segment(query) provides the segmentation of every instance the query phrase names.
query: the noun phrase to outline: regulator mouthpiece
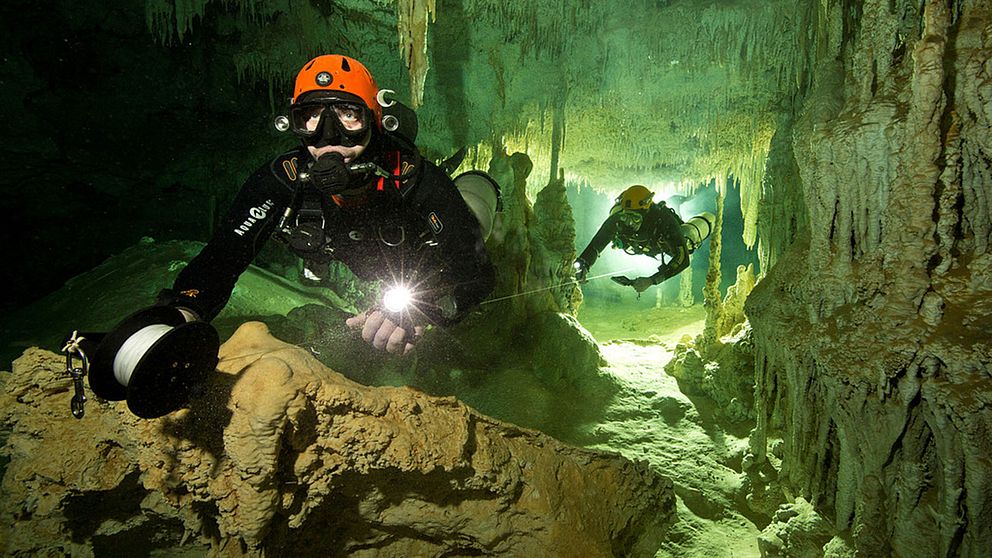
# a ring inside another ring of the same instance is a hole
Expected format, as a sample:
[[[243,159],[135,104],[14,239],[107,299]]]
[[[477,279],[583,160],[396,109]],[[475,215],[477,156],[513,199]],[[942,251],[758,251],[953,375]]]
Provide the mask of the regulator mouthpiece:
[[[396,285],[384,291],[382,303],[385,309],[390,312],[395,313],[400,313],[408,308],[413,298],[412,293],[408,288],[402,285]]]

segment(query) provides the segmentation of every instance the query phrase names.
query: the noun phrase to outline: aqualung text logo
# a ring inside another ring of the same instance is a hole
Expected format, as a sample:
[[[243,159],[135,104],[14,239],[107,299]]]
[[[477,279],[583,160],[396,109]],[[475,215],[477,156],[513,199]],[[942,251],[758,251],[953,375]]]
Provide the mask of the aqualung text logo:
[[[250,208],[248,212],[248,217],[239,227],[234,230],[235,234],[241,236],[250,231],[253,226],[258,222],[262,221],[267,217],[269,209],[270,211],[274,204],[271,200],[266,200],[262,205]]]

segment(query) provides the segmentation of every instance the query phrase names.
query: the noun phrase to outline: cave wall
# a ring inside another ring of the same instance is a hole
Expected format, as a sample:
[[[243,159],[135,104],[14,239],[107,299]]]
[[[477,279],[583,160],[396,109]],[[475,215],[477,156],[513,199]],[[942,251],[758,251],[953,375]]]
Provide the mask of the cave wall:
[[[241,49],[242,36],[230,12],[213,8],[187,40],[164,45],[147,27],[143,0],[88,4],[59,0],[42,4],[16,0],[0,5],[0,104],[6,124],[0,131],[3,144],[0,178],[0,208],[7,217],[8,234],[1,250],[6,263],[0,272],[0,281],[8,290],[1,304],[4,310],[23,305],[62,286],[67,279],[97,265],[107,257],[137,243],[143,237],[206,240],[217,218],[241,183],[256,166],[294,143],[271,127],[272,95],[264,82],[240,79],[229,60]]]
[[[802,218],[769,222],[763,250],[775,264],[751,295],[746,308],[755,331],[758,425],[751,440],[755,466],[765,462],[768,441],[781,436],[784,443],[781,477],[789,491],[806,497],[827,516],[850,546],[866,556],[982,556],[992,547],[992,469],[989,462],[989,435],[992,428],[989,325],[992,317],[992,226],[992,135],[992,9],[985,1],[873,1],[821,3],[809,41],[815,60],[811,83],[793,126],[790,142],[775,140],[769,162],[780,182],[801,185],[802,200],[778,183],[766,190],[765,215],[784,217],[782,208],[806,209]]]

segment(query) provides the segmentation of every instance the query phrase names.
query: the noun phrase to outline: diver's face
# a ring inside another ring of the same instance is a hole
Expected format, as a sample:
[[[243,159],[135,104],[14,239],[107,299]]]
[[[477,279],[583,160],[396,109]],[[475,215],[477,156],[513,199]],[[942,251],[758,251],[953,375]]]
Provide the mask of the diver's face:
[[[622,227],[630,232],[635,232],[639,230],[643,220],[643,215],[638,211],[626,210],[621,213],[619,220]]]
[[[372,113],[362,104],[335,97],[331,98],[312,96],[290,107],[290,120],[293,132],[300,136],[310,153],[315,159],[330,153],[339,153],[347,164],[359,157],[369,144],[372,133]]]

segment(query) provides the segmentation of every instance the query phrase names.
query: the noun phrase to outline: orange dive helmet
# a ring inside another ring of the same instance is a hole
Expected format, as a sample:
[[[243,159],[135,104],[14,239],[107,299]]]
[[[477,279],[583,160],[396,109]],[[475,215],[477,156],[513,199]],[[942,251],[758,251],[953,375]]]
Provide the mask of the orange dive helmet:
[[[322,55],[311,60],[301,69],[296,78],[292,101],[295,105],[305,93],[322,92],[329,94],[324,98],[333,98],[335,93],[344,93],[340,97],[344,100],[359,98],[372,113],[377,127],[381,128],[382,108],[378,99],[379,89],[372,75],[363,64],[352,58],[341,55]]]

